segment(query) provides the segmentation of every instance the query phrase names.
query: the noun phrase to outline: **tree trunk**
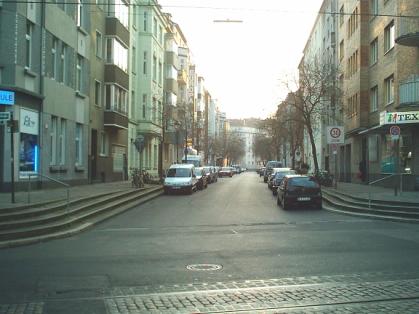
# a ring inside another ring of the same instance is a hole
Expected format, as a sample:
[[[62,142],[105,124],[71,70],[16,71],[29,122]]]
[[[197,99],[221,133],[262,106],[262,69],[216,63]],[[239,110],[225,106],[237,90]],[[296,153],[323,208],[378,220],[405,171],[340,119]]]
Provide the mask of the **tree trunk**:
[[[317,150],[315,145],[315,141],[312,128],[311,129],[311,125],[307,126],[310,140],[310,142],[312,150],[313,160],[315,169],[315,173],[317,173],[319,170],[318,162],[317,157]]]

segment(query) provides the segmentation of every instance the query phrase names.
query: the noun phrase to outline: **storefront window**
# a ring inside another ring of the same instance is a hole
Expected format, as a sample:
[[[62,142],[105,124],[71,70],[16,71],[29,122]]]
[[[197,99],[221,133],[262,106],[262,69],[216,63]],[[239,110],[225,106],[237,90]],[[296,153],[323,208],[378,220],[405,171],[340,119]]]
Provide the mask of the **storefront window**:
[[[381,172],[384,173],[395,173],[396,169],[396,146],[395,148],[396,141],[391,140],[391,135],[385,135],[383,139],[383,146],[381,166]]]
[[[30,174],[35,174],[38,170],[39,149],[38,136],[39,131],[38,128],[39,127],[38,118],[39,117],[38,113],[30,110],[20,109],[20,126],[19,159],[19,177],[26,177]]]

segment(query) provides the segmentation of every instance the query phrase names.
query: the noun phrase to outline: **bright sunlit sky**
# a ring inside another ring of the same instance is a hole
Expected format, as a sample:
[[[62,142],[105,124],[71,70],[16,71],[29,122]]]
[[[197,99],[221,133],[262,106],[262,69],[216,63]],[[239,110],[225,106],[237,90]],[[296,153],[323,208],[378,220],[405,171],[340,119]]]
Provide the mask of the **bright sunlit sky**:
[[[281,83],[285,78],[294,76],[302,55],[303,50],[323,0],[159,0],[164,11],[172,14],[174,22],[178,23],[186,37],[199,75],[204,77],[206,86],[212,97],[217,99],[222,111],[226,112],[228,118],[242,118],[255,117],[264,118],[274,111],[281,100],[285,98],[287,92]],[[242,20],[244,23],[214,23],[213,20]]]

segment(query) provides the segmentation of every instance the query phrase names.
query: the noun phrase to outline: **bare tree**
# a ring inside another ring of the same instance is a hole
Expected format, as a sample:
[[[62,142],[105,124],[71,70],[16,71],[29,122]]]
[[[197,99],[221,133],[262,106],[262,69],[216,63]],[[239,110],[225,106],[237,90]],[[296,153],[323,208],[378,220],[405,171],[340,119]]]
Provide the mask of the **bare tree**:
[[[342,95],[342,93],[337,83],[339,74],[336,67],[330,62],[322,63],[315,62],[309,63],[301,63],[299,69],[299,76],[298,81],[289,81],[284,83],[286,87],[290,92],[291,97],[287,104],[295,109],[295,115],[288,117],[289,120],[294,121],[303,125],[309,137],[315,170],[317,173],[319,170],[319,163],[317,157],[317,149],[315,143],[315,137],[314,132],[319,125],[322,117],[330,115],[329,107],[331,103],[335,104]],[[292,92],[292,85],[298,86],[297,91]]]

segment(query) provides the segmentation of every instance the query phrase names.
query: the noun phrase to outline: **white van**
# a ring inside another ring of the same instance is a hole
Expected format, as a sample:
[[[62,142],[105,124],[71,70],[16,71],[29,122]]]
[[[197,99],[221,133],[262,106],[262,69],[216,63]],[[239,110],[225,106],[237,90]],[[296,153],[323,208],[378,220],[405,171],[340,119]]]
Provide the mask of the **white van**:
[[[171,165],[166,174],[164,182],[164,189],[165,195],[172,191],[186,192],[190,194],[197,190],[197,185],[198,179],[196,178],[195,169],[194,165],[190,164],[175,164]]]

